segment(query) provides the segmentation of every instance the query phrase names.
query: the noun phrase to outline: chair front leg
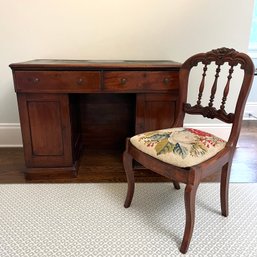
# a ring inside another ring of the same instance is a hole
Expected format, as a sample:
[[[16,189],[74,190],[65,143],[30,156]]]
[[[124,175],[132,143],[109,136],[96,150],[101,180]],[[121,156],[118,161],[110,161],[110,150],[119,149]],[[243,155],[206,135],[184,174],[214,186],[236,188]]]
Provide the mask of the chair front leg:
[[[229,182],[231,167],[232,162],[230,161],[222,167],[221,178],[220,189],[220,193],[221,211],[223,216],[227,217],[228,215],[228,202],[229,186]]]
[[[180,248],[180,252],[184,254],[185,253],[187,252],[191,239],[194,227],[195,217],[195,202],[196,192],[198,187],[198,183],[197,185],[192,185],[188,184],[185,189],[184,198],[185,202],[186,220],[185,228],[184,233],[183,240]]]
[[[124,207],[127,208],[131,205],[132,200],[134,192],[135,185],[134,172],[132,164],[133,164],[133,159],[130,154],[128,154],[127,150],[126,150],[123,155],[123,163],[126,174],[128,185],[126,200],[125,199]]]

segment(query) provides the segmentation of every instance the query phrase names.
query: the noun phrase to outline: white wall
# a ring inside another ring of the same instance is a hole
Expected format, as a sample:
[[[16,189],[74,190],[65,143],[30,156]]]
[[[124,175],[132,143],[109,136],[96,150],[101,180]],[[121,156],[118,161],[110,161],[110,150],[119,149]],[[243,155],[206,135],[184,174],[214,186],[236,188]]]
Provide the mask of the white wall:
[[[247,52],[253,6],[253,0],[218,0],[214,1],[200,0],[92,0],[7,0],[0,0],[0,33],[1,37],[0,44],[0,124],[19,123],[15,93],[13,87],[11,71],[8,67],[9,63],[38,58],[98,59],[170,59],[182,62],[192,54],[223,46],[232,47],[240,51]]]

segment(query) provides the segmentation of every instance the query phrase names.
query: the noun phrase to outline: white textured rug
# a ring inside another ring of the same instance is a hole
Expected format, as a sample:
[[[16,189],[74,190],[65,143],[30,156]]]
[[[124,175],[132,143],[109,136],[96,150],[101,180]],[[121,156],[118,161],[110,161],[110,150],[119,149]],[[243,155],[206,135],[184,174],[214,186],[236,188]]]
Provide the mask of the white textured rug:
[[[195,256],[257,256],[257,184],[230,184],[230,214],[228,218],[220,216],[219,191],[219,184],[201,184],[197,194],[196,221],[194,233],[188,253],[183,255],[178,250],[182,239],[184,227],[184,208],[183,197],[184,187],[177,192],[170,183],[137,183],[134,197],[131,207],[127,209],[123,207],[126,191],[126,183],[104,184],[34,184],[0,185],[0,257],[11,257],[72,256],[77,257],[97,256]]]

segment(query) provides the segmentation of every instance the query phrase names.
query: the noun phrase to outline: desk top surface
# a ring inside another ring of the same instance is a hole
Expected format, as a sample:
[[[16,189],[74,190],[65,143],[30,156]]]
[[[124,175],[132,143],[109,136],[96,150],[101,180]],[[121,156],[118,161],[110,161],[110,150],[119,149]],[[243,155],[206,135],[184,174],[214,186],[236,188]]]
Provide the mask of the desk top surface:
[[[70,60],[48,59],[38,59],[29,61],[10,64],[10,67],[14,70],[40,69],[55,70],[65,70],[86,69],[172,69],[176,70],[180,68],[181,64],[177,62],[166,60]]]

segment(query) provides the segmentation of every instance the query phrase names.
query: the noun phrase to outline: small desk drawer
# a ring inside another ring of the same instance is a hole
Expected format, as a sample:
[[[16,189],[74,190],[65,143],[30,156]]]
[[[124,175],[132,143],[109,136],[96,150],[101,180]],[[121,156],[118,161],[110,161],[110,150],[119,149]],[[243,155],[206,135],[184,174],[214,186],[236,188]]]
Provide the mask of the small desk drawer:
[[[58,93],[63,92],[67,93],[72,92],[100,92],[100,72],[94,71],[16,71],[14,76],[15,78],[15,86],[17,92],[56,92]]]
[[[178,88],[178,72],[162,71],[129,71],[121,72],[112,71],[108,72],[104,72],[103,85],[103,91],[117,91],[121,92],[134,91],[165,91]]]

